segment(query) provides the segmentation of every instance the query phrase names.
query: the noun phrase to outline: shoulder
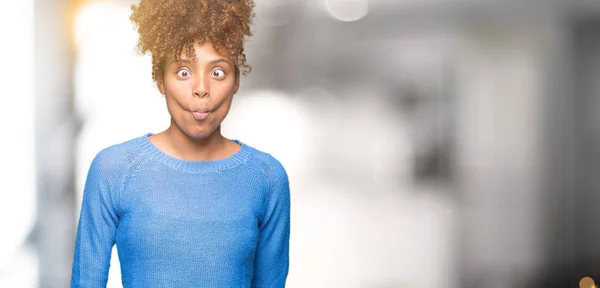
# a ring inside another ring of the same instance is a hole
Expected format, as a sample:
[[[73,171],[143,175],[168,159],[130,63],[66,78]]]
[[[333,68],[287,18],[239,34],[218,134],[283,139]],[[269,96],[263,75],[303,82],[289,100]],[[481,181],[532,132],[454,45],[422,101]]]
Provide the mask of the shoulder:
[[[283,207],[289,207],[291,200],[289,178],[286,170],[280,161],[272,155],[254,148],[251,148],[253,157],[251,163],[256,167],[258,167],[268,189],[265,192],[266,201],[265,204],[268,209],[273,209],[278,206]]]
[[[138,144],[139,139],[135,138],[127,141],[104,148],[96,154],[90,165],[84,190],[84,201],[92,201],[97,197],[104,199],[110,199],[111,205],[116,212],[121,211],[121,205],[122,192],[124,188],[125,179],[134,163],[139,162],[138,160],[142,154]]]
[[[138,138],[134,138],[120,143],[109,146],[103,149],[96,154],[90,166],[90,173],[95,173],[104,176],[117,176],[117,174],[122,174],[138,159],[141,154],[140,146],[138,144]]]
[[[250,147],[252,151],[252,155],[253,163],[257,165],[261,171],[267,178],[271,183],[276,182],[287,182],[288,178],[287,171],[279,160],[272,155],[266,152]]]

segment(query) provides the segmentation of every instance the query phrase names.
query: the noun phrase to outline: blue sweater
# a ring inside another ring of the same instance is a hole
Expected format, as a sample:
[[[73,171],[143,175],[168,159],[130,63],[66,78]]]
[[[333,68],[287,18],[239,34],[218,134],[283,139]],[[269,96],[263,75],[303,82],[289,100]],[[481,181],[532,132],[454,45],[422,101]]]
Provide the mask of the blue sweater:
[[[242,148],[235,154],[225,159],[213,161],[186,161],[169,156],[152,144],[146,135],[107,148],[98,153],[92,162],[86,181],[77,233],[72,273],[71,287],[106,287],[112,247],[116,244],[121,267],[124,288],[189,287],[285,287],[289,265],[290,195],[288,178],[284,167],[273,157],[235,139]]]

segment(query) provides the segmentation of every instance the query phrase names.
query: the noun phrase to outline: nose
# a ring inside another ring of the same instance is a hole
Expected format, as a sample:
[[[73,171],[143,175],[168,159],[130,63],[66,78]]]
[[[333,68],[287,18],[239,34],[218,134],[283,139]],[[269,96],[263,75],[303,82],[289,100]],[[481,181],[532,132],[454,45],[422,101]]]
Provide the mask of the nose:
[[[201,74],[195,82],[195,85],[193,91],[195,97],[204,98],[209,96],[209,82],[208,77],[205,77]]]

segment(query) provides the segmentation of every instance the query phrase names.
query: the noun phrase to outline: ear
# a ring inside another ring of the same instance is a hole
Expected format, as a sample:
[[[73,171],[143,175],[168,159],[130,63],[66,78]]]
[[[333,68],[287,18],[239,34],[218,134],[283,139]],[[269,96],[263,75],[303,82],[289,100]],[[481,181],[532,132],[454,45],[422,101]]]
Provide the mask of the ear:
[[[236,94],[239,88],[240,80],[240,72],[239,67],[236,66],[235,69],[235,79],[234,88],[233,94]]]
[[[162,74],[157,76],[157,85],[159,90],[162,95],[165,95],[164,78]]]
[[[239,78],[236,78],[233,90],[233,94],[236,94],[239,88]]]

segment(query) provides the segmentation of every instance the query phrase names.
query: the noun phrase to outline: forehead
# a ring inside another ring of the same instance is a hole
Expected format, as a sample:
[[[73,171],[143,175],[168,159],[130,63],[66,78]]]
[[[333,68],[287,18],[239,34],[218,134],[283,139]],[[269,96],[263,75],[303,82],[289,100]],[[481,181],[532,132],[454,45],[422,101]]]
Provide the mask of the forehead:
[[[191,47],[190,55],[188,55],[188,47],[187,45],[183,47],[179,55],[182,62],[204,63],[211,62],[217,60],[224,60],[230,64],[231,64],[232,59],[229,55],[219,52],[214,46],[211,42],[207,42],[201,43],[199,41],[195,41]],[[170,62],[178,62],[174,59],[170,59]]]

